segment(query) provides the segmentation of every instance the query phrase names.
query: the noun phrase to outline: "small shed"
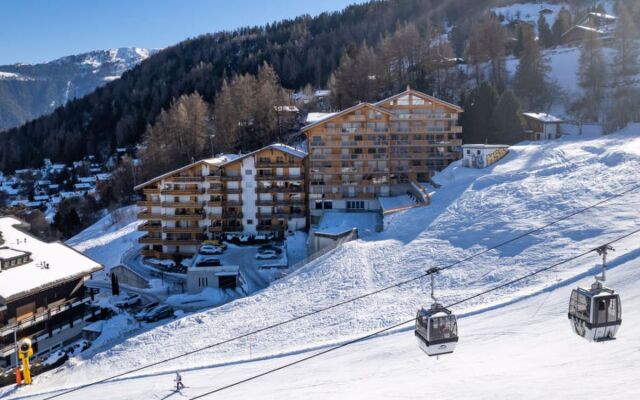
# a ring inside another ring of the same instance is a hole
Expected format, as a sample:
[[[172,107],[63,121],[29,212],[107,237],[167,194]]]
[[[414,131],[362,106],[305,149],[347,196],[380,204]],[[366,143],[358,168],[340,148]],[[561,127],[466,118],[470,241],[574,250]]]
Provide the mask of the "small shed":
[[[555,139],[560,137],[560,125],[563,121],[562,119],[547,113],[542,113],[528,112],[523,114],[525,121],[525,133],[528,140],[546,140]]]
[[[505,156],[508,152],[509,146],[500,144],[493,145],[485,144],[467,144],[462,146],[463,150],[463,166],[470,168],[484,168],[493,164]]]

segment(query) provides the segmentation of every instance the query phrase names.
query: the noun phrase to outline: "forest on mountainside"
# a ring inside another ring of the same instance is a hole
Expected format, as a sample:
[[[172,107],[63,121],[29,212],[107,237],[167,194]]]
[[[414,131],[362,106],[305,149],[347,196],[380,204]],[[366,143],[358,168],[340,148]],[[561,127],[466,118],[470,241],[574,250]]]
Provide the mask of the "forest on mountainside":
[[[288,104],[292,99],[286,94],[293,90],[331,89],[331,107],[338,110],[360,101],[374,101],[404,89],[407,85],[461,105],[466,110],[462,118],[465,142],[516,142],[522,139],[521,107],[543,110],[559,95],[547,76],[548,64],[541,50],[558,45],[560,34],[591,9],[592,0],[569,0],[570,7],[559,12],[551,26],[541,17],[536,27],[523,23],[510,23],[501,16],[486,12],[492,6],[513,3],[507,0],[389,0],[351,6],[340,12],[322,14],[316,17],[304,16],[267,25],[205,35],[187,40],[160,52],[124,74],[122,78],[21,127],[0,134],[0,169],[6,171],[40,164],[44,158],[68,163],[91,153],[100,158],[112,153],[115,148],[142,143],[143,175],[161,172],[204,155],[252,150],[277,139],[274,106]],[[640,103],[637,86],[622,84],[637,72],[637,27],[640,17],[640,3],[630,0],[618,0],[619,18],[615,34],[616,64],[604,63],[602,45],[597,37],[588,37],[583,45],[578,74],[584,97],[573,101],[571,112],[580,119],[599,120],[603,115],[617,126],[640,117],[631,112],[619,113],[620,106],[630,110]],[[605,88],[615,79],[619,94],[615,107],[603,107]],[[517,56],[521,61],[513,80],[506,75],[505,62],[507,56]]]

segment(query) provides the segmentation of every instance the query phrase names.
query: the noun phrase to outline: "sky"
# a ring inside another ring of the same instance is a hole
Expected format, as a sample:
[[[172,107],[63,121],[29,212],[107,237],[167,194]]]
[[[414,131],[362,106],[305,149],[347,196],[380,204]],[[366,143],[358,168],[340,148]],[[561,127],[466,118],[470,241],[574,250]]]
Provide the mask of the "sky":
[[[200,34],[250,25],[259,25],[304,14],[316,15],[324,11],[335,11],[362,0],[58,0],[0,0],[0,65],[19,63],[36,63],[49,61],[64,56],[95,50],[123,47],[163,48]]]

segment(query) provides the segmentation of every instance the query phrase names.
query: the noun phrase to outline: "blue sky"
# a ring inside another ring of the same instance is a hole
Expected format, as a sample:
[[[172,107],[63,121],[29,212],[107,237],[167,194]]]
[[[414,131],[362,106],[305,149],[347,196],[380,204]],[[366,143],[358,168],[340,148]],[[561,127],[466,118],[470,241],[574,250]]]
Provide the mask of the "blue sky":
[[[339,10],[352,3],[361,2],[363,0],[99,0],[0,0],[0,65],[18,63],[34,63],[48,61],[59,57],[93,50],[121,47],[163,48],[199,34],[249,25],[259,25],[306,13],[315,15],[325,11]]]

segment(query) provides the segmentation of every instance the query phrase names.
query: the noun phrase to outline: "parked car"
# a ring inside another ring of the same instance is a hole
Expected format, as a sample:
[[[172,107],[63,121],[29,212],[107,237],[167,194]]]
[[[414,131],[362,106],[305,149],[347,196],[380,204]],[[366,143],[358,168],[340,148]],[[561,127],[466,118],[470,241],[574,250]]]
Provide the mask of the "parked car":
[[[211,259],[206,259],[199,261],[196,263],[196,267],[212,267],[221,266],[221,263],[219,259],[209,258]]]
[[[241,242],[245,243],[250,241],[251,237],[251,236],[247,234],[243,234],[239,236],[238,240]]]
[[[199,250],[199,254],[206,255],[217,255],[222,254],[224,250],[220,247],[215,246],[211,245],[202,245]]]
[[[266,250],[262,252],[258,252],[255,257],[257,259],[273,259],[278,258],[278,254],[273,250]]]
[[[120,308],[129,307],[134,305],[141,304],[142,300],[141,296],[137,294],[133,294],[125,297],[125,298],[114,303],[115,306]]]
[[[258,248],[258,252],[261,253],[267,251],[273,251],[277,253],[278,255],[282,253],[282,249],[279,247],[272,245],[266,244],[268,245],[263,245]]]
[[[228,246],[228,245],[220,240],[214,239],[210,240],[205,240],[203,243],[203,245],[210,245],[221,248],[221,249],[226,250]]]
[[[142,310],[137,313],[134,317],[137,320],[144,320],[144,318],[148,313],[150,311],[159,305],[159,303],[157,302],[151,302],[142,308]]]
[[[162,304],[150,310],[144,317],[144,321],[151,322],[166,318],[173,316],[174,310],[170,305]]]

